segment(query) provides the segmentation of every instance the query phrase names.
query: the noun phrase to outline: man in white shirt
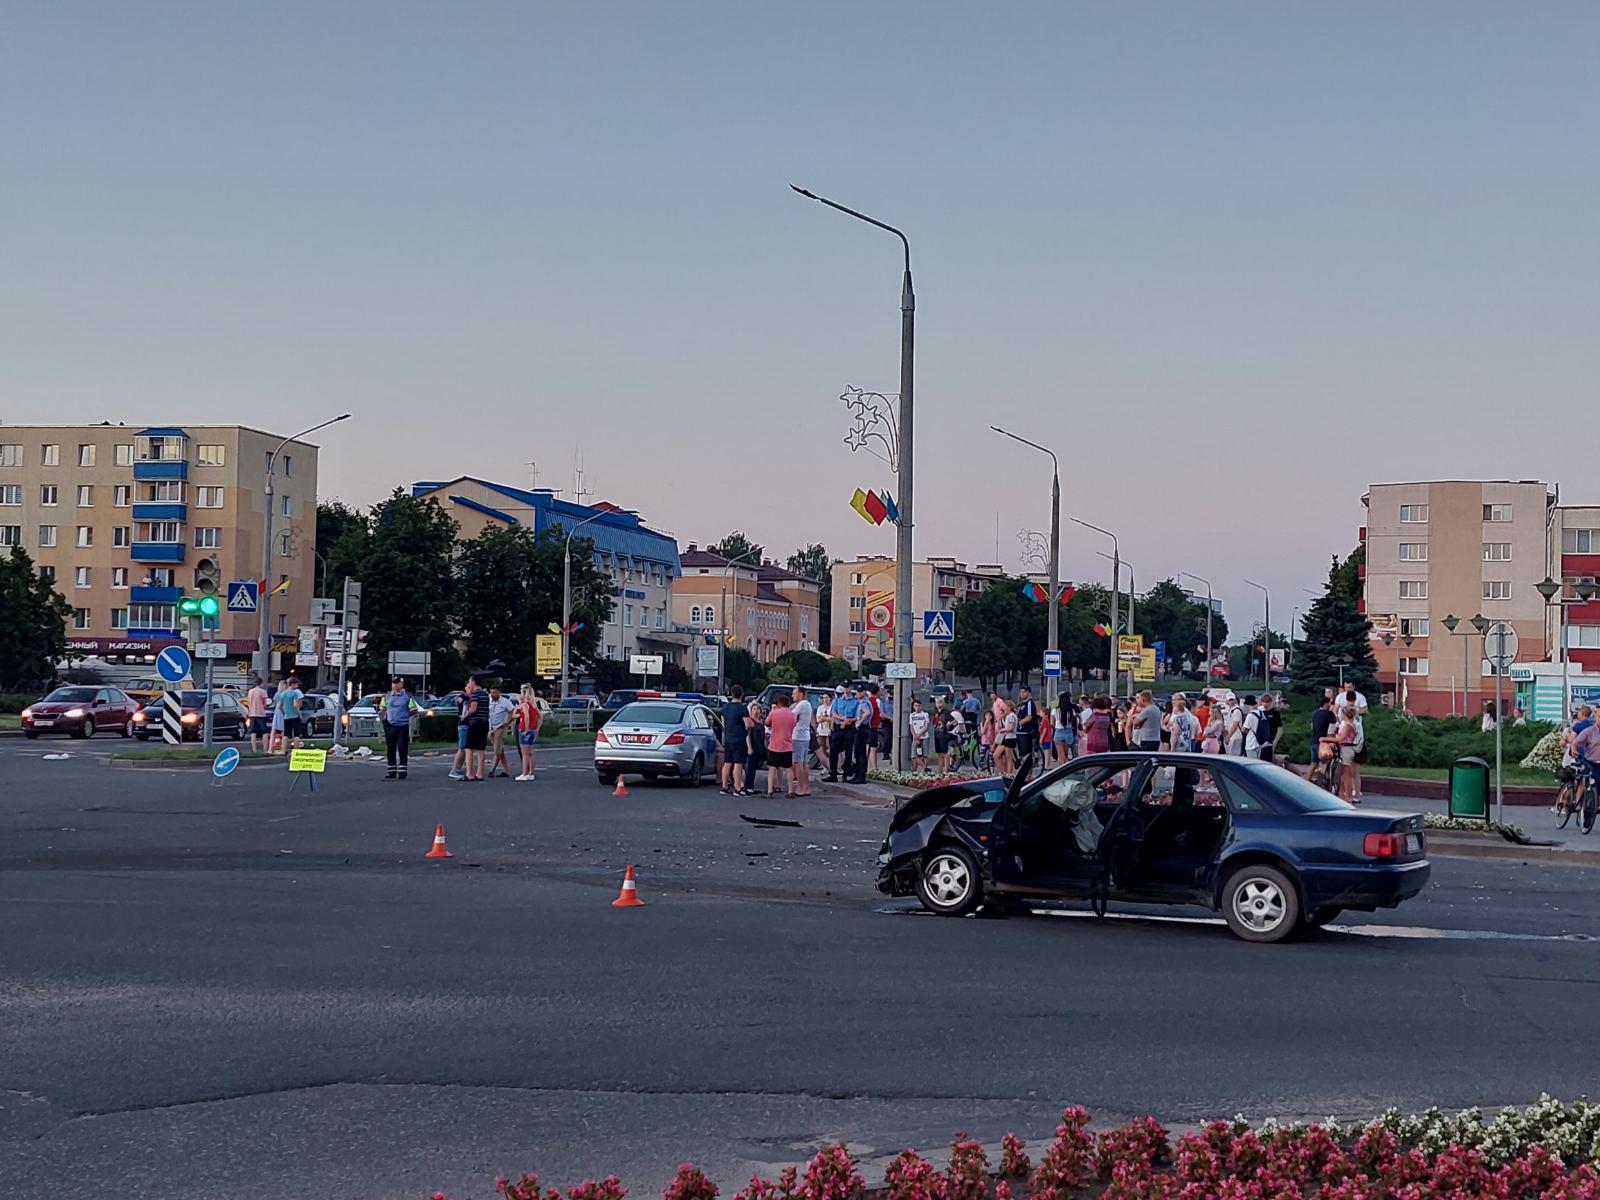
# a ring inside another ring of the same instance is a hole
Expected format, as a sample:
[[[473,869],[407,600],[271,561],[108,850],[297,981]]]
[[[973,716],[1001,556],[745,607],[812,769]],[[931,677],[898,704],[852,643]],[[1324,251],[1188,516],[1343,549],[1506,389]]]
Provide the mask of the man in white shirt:
[[[1245,712],[1236,699],[1230,698],[1227,702],[1224,718],[1224,753],[1235,756],[1244,755],[1246,740],[1244,726]]]
[[[793,699],[792,710],[796,719],[793,734],[793,783],[797,797],[810,795],[810,786],[808,761],[810,752],[813,722],[813,708],[803,687],[795,685],[792,695]]]
[[[1244,747],[1245,756],[1261,759],[1263,746],[1271,742],[1270,719],[1267,715],[1265,702],[1254,704],[1244,719],[1245,742]],[[1253,697],[1247,697],[1247,701],[1253,700]]]
[[[491,688],[489,692],[489,730],[490,746],[494,756],[487,777],[493,777],[497,774],[503,777],[510,778],[504,744],[504,738],[509,728],[510,718],[517,705],[508,697],[503,696],[498,688]]]

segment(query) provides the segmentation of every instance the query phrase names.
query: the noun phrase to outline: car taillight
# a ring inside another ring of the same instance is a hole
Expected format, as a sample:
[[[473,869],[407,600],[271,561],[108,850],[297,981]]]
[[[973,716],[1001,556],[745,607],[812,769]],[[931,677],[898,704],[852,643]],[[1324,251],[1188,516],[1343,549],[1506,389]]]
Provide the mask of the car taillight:
[[[680,745],[684,743],[685,737],[683,731],[675,731],[666,738],[663,745]]]
[[[1383,833],[1368,833],[1364,839],[1364,854],[1370,858],[1393,858],[1402,856],[1405,852],[1405,838],[1403,834]]]
[[[603,728],[596,732],[595,740],[596,744],[609,744],[609,740]]]

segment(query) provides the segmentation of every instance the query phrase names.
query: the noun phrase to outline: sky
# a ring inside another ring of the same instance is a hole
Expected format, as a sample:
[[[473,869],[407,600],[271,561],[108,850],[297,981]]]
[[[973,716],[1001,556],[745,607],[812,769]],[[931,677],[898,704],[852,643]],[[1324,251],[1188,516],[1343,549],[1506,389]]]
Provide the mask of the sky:
[[[355,416],[322,436],[322,494],[365,505],[414,480],[462,475],[571,489],[580,453],[585,487],[689,543],[740,528],[780,556],[816,540],[837,556],[893,552],[893,529],[868,526],[848,505],[855,486],[896,488],[884,464],[846,447],[845,387],[898,388],[900,252],[894,237],[792,194],[791,181],[906,230],[917,291],[915,552],[1019,566],[1020,529],[1048,530],[1049,461],[988,431],[1003,424],[1057,450],[1063,466],[1063,576],[1104,580],[1106,539],[1069,523],[1073,515],[1115,530],[1143,588],[1182,569],[1209,577],[1235,623],[1260,619],[1252,578],[1272,589],[1276,625],[1354,544],[1368,482],[1428,478],[1537,478],[1560,482],[1564,498],[1600,503],[1592,436],[1600,306],[1600,7],[1590,3],[833,3],[433,3],[13,0],[0,11],[0,421],[234,420],[287,434],[340,411]]]

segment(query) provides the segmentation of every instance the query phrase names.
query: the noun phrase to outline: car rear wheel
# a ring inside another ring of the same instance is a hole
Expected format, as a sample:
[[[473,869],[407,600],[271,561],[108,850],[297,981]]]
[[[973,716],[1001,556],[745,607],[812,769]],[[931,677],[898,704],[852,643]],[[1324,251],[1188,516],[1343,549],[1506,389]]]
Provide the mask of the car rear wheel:
[[[94,737],[96,731],[93,718],[86,716],[83,721],[79,730],[77,736],[81,738],[88,739]]]
[[[681,780],[683,786],[691,788],[700,787],[701,778],[704,773],[705,767],[703,756],[697,754],[689,771]]]
[[[976,861],[968,851],[958,845],[939,845],[928,851],[924,857],[916,888],[919,900],[929,911],[946,916],[963,916],[975,910],[982,901],[981,875]]]
[[[244,731],[242,722],[236,722],[233,727],[231,737],[235,742],[242,740]]]
[[[124,739],[133,737],[135,730],[135,724],[130,716],[124,724],[122,728],[121,735]]]
[[[597,774],[598,781],[601,785],[610,786],[614,786],[618,778],[618,773],[614,772],[600,771]]]
[[[1263,943],[1279,942],[1291,935],[1299,923],[1300,902],[1294,886],[1282,871],[1265,865],[1250,865],[1239,869],[1228,880],[1223,892],[1223,914],[1233,932],[1244,940]]]
[[[39,733],[35,730],[25,730],[25,737],[29,740],[35,740],[39,737]]]

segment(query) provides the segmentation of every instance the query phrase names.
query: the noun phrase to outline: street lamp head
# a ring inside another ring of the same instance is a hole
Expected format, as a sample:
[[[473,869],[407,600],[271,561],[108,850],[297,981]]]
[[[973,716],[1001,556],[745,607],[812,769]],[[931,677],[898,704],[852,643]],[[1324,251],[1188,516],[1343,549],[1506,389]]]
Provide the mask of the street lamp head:
[[[1445,627],[1448,632],[1453,633],[1459,624],[1459,620],[1452,612],[1441,620],[1441,624]]]
[[[1405,634],[1402,638],[1403,644],[1409,648],[1415,640],[1413,635],[1409,634]]]
[[[1471,623],[1474,629],[1480,634],[1486,633],[1490,627],[1492,623],[1480,613],[1471,618]]]
[[[1593,580],[1585,580],[1576,584],[1575,589],[1579,598],[1585,601],[1592,600],[1600,589]]]
[[[805,189],[791,183],[790,186],[793,191],[807,198],[815,200],[820,200],[815,194]]]
[[[1382,636],[1382,641],[1386,647],[1392,645],[1395,639],[1392,632],[1385,632]]]
[[[1547,604],[1551,602],[1562,587],[1548,575],[1535,586]]]

